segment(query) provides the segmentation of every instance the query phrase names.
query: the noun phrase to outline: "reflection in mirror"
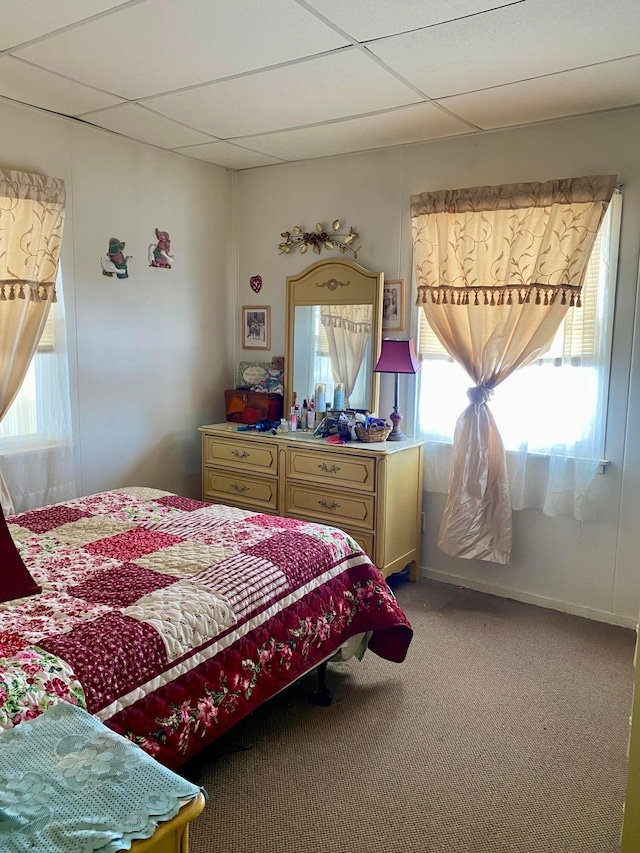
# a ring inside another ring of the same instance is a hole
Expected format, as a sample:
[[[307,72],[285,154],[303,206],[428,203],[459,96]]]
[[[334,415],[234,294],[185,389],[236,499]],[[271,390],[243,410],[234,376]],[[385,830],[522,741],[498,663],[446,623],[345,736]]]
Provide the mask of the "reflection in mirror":
[[[379,375],[373,369],[380,351],[382,335],[382,319],[383,273],[370,271],[351,260],[328,258],[314,263],[295,275],[287,276],[287,302],[285,373],[285,411],[289,411],[295,392],[298,405],[311,396],[316,396],[316,413],[332,407],[360,409],[376,412],[379,394]]]
[[[318,385],[325,385],[326,407],[365,409],[370,407],[370,379],[372,368],[372,333],[373,305],[297,305],[294,312],[293,373],[293,383],[300,402],[313,396]]]

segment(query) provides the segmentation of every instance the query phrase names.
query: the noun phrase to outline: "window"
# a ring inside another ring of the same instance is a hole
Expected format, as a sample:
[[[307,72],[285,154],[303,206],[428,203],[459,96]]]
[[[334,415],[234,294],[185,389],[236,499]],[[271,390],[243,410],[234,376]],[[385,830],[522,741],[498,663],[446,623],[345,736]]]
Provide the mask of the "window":
[[[58,379],[59,365],[59,356],[56,350],[56,328],[62,308],[60,301],[52,304],[39,344],[17,396],[0,424],[0,449],[6,452],[19,451],[51,443],[57,430],[52,424],[61,408]]]
[[[496,388],[490,406],[507,450],[547,454],[561,446],[569,456],[596,455],[599,460],[604,457],[604,423],[606,410],[621,205],[621,193],[615,191],[592,252],[582,292],[582,307],[569,309],[548,351],[534,363],[515,372]],[[451,443],[457,418],[468,403],[466,391],[472,383],[465,370],[448,355],[427,323],[423,312],[419,311],[419,353],[422,363],[417,404],[418,430],[429,441]]]

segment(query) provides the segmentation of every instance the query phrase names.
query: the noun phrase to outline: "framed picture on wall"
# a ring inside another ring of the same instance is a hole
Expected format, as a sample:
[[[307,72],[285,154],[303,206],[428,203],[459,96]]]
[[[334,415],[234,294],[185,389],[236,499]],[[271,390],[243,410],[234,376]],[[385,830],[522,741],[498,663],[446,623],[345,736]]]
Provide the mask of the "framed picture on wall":
[[[385,280],[383,290],[383,318],[382,325],[383,331],[403,331],[405,328],[405,282],[403,278],[398,280]]]
[[[242,306],[241,311],[241,326],[242,348],[248,350],[270,350],[270,306]]]

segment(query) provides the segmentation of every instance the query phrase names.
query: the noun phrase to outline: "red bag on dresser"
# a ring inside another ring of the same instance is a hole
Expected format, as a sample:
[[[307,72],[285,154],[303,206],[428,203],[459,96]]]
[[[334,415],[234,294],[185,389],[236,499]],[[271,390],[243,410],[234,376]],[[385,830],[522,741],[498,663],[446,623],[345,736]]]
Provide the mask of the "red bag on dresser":
[[[225,401],[226,421],[245,424],[254,424],[261,420],[280,421],[283,415],[283,395],[265,392],[258,392],[239,389],[232,389],[224,391]]]

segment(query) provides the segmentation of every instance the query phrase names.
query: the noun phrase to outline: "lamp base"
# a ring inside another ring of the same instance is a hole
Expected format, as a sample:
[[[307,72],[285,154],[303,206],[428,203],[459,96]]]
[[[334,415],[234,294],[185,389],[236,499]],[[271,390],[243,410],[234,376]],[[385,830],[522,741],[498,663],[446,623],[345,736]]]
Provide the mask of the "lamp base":
[[[403,419],[403,415],[395,409],[394,410],[389,417],[393,425],[392,430],[386,440],[389,441],[397,441],[406,440],[407,437],[400,428],[400,423]]]

